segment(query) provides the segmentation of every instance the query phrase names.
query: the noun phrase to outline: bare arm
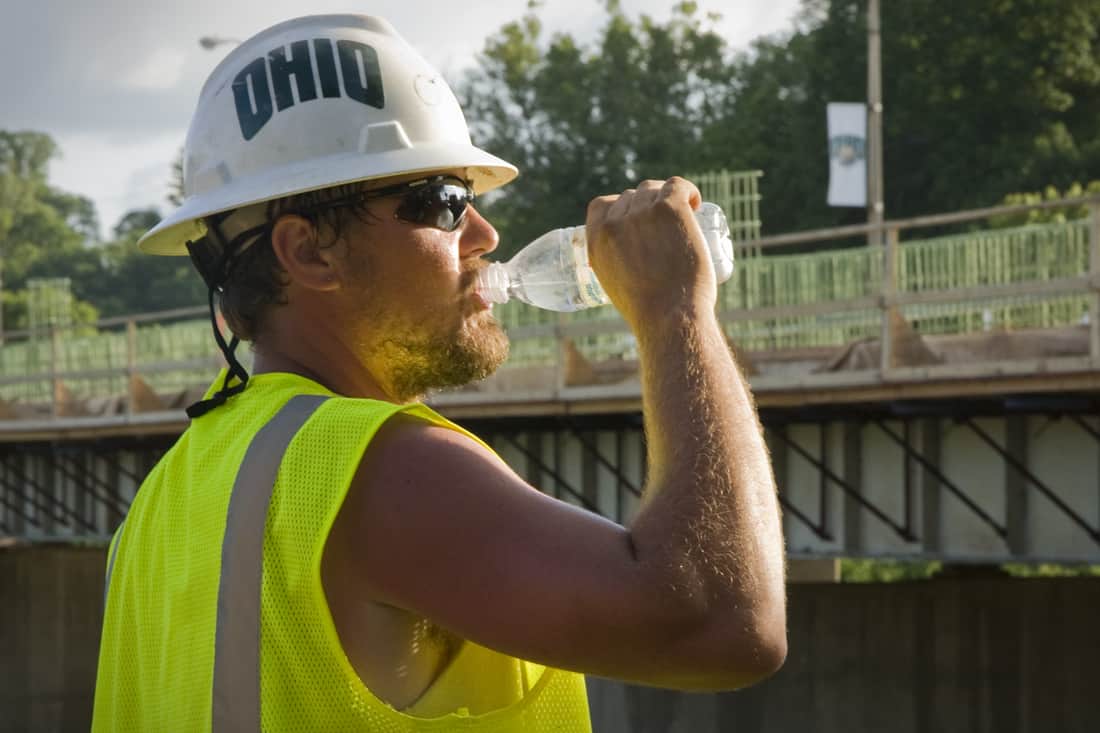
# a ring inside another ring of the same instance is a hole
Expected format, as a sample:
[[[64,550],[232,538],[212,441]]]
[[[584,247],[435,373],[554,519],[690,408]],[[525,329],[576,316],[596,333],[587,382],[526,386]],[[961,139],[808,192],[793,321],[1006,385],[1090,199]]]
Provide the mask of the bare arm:
[[[706,687],[718,679],[724,685],[739,686],[748,680],[738,675],[779,666],[786,654],[786,624],[783,540],[773,473],[750,391],[730,352],[715,314],[716,286],[709,259],[689,218],[699,193],[685,181],[676,178],[664,183],[649,181],[622,196],[593,202],[587,224],[596,244],[590,255],[604,286],[638,337],[650,474],[642,507],[629,529],[638,558],[697,611],[701,624],[684,644],[685,653],[698,666],[677,684]]]
[[[640,512],[629,530],[532,490],[496,457],[462,435],[406,418],[391,420],[371,443],[329,542],[342,543],[374,600],[418,613],[466,638],[509,654],[558,667],[649,684],[686,689],[728,689],[750,684],[775,671],[786,654],[782,543],[774,483],[749,391],[732,360],[714,314],[714,285],[697,232],[689,227],[691,184],[676,180],[663,187],[652,183],[624,195],[594,202],[588,219],[593,262],[606,288],[639,338],[651,476]],[[659,195],[675,195],[673,202],[655,203]]]
[[[777,668],[785,655],[785,605],[783,547],[774,480],[751,396],[726,344],[712,309],[702,312],[685,311],[669,315],[666,322],[639,335],[650,472],[642,507],[629,529],[640,562],[648,563],[681,600],[691,604],[701,621],[683,650],[698,666],[696,675],[676,680],[676,687],[743,686],[760,670]]]

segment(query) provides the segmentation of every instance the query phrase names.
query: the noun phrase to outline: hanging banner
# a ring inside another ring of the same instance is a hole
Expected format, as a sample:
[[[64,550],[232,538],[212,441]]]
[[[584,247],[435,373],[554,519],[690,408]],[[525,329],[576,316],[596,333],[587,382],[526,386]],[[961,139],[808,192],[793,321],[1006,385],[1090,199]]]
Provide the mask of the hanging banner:
[[[827,103],[827,113],[830,171],[827,201],[830,206],[845,207],[867,207],[867,160],[866,156],[867,112],[866,105],[861,103]]]

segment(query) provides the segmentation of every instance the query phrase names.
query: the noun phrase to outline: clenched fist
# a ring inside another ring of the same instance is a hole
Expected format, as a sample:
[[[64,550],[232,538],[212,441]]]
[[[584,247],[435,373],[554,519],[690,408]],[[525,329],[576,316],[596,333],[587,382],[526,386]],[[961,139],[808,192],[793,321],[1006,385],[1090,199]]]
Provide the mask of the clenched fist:
[[[674,177],[665,181],[647,180],[617,195],[601,196],[592,200],[587,209],[586,230],[590,262],[603,288],[634,331],[650,321],[681,312],[686,308],[714,309],[717,293],[715,275],[704,238],[692,212],[701,205],[701,196],[694,184],[682,178]]]

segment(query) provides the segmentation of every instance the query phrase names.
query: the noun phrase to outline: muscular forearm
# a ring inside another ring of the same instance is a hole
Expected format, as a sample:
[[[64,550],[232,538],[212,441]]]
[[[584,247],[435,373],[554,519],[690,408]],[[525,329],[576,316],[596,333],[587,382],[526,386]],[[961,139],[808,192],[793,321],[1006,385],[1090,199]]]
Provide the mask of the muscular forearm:
[[[785,612],[782,537],[775,486],[768,455],[749,390],[732,357],[712,308],[690,307],[646,325],[638,334],[642,371],[644,408],[650,472],[641,510],[630,528],[639,561],[648,564],[660,584],[698,625],[684,637],[687,655],[698,654],[704,668],[713,662],[736,683],[742,669],[748,679],[781,661],[785,650]]]

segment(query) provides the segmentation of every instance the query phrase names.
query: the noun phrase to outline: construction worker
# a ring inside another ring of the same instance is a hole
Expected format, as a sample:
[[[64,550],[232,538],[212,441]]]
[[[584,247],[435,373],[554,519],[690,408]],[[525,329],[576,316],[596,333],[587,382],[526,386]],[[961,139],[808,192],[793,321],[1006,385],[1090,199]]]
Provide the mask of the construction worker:
[[[459,385],[489,375],[507,356],[507,340],[476,287],[476,276],[499,237],[473,205],[474,197],[511,181],[515,167],[471,145],[460,107],[447,84],[384,20],[343,15],[299,18],[275,26],[242,43],[215,69],[202,91],[184,150],[185,202],[140,241],[147,253],[191,256],[235,336],[228,344],[214,327],[228,366],[189,413],[191,425],[145,480],[109,548],[106,605],[94,709],[94,731],[590,731],[583,673],[684,690],[733,689],[764,679],[782,665],[786,652],[783,549],[775,486],[754,405],[715,316],[716,284],[701,233],[692,220],[699,192],[683,178],[641,182],[636,189],[592,200],[586,216],[592,266],[638,340],[649,457],[648,486],[636,519],[626,528],[533,490],[481,441],[416,401],[429,389]],[[239,338],[253,343],[252,375],[236,357]]]

